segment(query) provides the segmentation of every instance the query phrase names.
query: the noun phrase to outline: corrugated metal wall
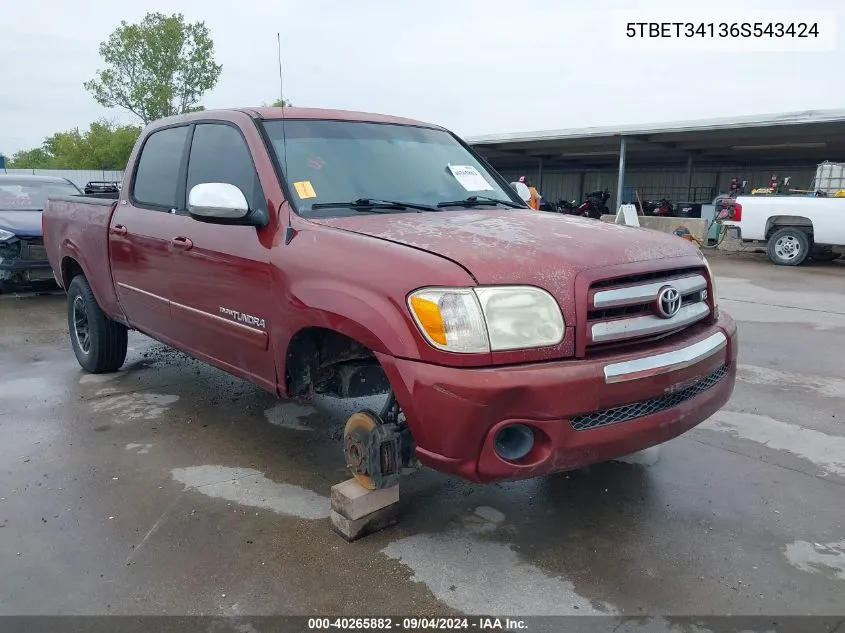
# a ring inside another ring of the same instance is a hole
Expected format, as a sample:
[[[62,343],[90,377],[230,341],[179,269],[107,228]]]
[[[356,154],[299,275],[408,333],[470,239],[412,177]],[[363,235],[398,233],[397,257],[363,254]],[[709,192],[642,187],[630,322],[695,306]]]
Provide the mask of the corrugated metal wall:
[[[692,188],[712,188],[716,194],[728,191],[732,177],[748,181],[748,189],[766,186],[774,172],[781,179],[785,176],[791,176],[790,186],[799,189],[810,188],[816,171],[815,167],[798,169],[774,166],[770,168],[746,171],[729,168],[723,171],[716,171],[710,168],[706,171],[693,171]],[[611,204],[615,197],[618,173],[614,170],[579,172],[559,172],[544,170],[542,180],[541,194],[550,201],[565,200],[580,200],[586,192],[608,189],[611,193]],[[688,187],[686,169],[658,170],[644,170],[630,169],[626,171],[625,187],[647,190],[652,198],[662,197]],[[540,174],[535,170],[504,170],[500,172],[509,182],[516,180],[524,174],[537,186]],[[667,193],[651,193],[662,191]]]
[[[121,181],[123,177],[123,171],[85,170],[61,170],[39,169],[6,169],[4,173],[11,174],[28,174],[66,178],[82,189],[87,182],[94,181]]]

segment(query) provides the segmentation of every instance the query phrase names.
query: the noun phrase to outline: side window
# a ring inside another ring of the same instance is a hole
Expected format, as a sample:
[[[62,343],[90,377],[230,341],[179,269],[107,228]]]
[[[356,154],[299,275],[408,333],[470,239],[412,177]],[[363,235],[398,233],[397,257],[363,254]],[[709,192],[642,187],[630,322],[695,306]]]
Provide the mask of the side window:
[[[139,158],[134,181],[132,196],[138,204],[164,207],[168,209],[182,207],[181,202],[177,200],[180,169],[189,127],[185,126],[165,129],[151,134],[144,144]]]
[[[264,207],[263,196],[248,146],[238,130],[232,126],[219,124],[201,124],[196,126],[191,146],[187,177],[187,193],[197,184],[213,182],[231,184],[240,188],[252,209]]]

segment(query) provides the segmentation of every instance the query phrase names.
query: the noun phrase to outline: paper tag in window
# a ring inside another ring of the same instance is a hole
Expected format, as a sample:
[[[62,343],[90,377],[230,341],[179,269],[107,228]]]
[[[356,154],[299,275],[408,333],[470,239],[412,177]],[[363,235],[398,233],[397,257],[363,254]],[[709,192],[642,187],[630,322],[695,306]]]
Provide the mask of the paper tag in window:
[[[301,199],[306,199],[313,198],[317,197],[316,193],[310,181],[299,181],[293,183],[294,188]]]
[[[474,191],[493,190],[493,188],[475,167],[466,165],[449,165],[448,167],[452,174],[461,185],[468,191]]]

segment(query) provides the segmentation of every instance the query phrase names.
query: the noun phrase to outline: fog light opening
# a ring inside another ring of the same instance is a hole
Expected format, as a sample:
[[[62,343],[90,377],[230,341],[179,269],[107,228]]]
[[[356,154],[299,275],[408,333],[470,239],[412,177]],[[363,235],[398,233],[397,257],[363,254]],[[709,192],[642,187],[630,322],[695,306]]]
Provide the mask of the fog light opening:
[[[503,459],[510,461],[517,461],[528,455],[534,445],[535,440],[533,431],[529,426],[522,424],[513,424],[502,427],[496,434],[494,441],[494,448],[497,454]]]

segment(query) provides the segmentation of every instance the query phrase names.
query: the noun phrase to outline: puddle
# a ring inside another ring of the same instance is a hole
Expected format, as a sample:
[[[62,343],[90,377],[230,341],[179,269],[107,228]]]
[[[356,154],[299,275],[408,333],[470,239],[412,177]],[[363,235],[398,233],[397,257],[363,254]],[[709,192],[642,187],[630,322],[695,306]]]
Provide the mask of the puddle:
[[[697,428],[726,432],[737,437],[754,441],[772,449],[785,451],[808,460],[826,472],[845,477],[845,437],[830,435],[793,424],[782,422],[763,415],[721,410]]]
[[[10,380],[6,380],[0,383],[0,398],[22,400],[39,398],[44,399],[54,394],[56,390],[56,385],[52,384],[44,378],[39,376],[24,378],[18,378]]]
[[[153,446],[152,444],[148,444],[130,443],[125,446],[123,450],[134,452],[140,455],[149,453],[149,451]]]
[[[285,402],[268,409],[264,413],[265,417],[270,424],[280,427],[298,431],[313,431],[313,426],[301,421],[305,418],[316,413],[316,408],[309,406],[301,405],[291,402]]]
[[[183,484],[187,488],[196,490],[209,497],[226,500],[240,505],[264,509],[281,514],[307,519],[324,519],[329,517],[330,500],[312,491],[293,485],[275,482],[266,478],[262,472],[246,468],[233,468],[215,465],[207,465],[175,469],[171,471],[173,479]]]
[[[845,580],[845,540],[826,544],[813,543],[805,541],[796,541],[787,545],[784,552],[786,557],[792,565],[801,570],[810,573],[825,573],[830,574],[841,580]]]
[[[119,422],[121,417],[125,420],[154,420],[167,412],[171,405],[179,400],[179,396],[153,393],[133,393],[103,397],[102,399],[90,401],[91,408],[98,413],[107,413],[114,414]]]
[[[484,540],[475,535],[479,532],[489,532],[501,525],[505,518],[500,511],[487,507],[479,507],[471,516],[461,518],[464,528],[455,527],[442,533],[413,535],[391,543],[382,550],[385,555],[406,565],[413,573],[411,580],[425,584],[437,598],[452,608],[471,615],[481,614],[495,616],[522,615],[544,616],[567,615],[602,615],[615,613],[612,606],[594,602],[578,594],[571,582],[551,575],[522,559],[509,545]]]
[[[479,534],[489,533],[494,531],[505,522],[505,515],[498,510],[488,506],[481,506],[476,508],[473,513],[465,516],[462,521],[465,528],[470,531]]]
[[[101,374],[84,374],[79,380],[79,384],[99,384],[113,380],[119,377],[122,374],[115,372],[117,373]]]

